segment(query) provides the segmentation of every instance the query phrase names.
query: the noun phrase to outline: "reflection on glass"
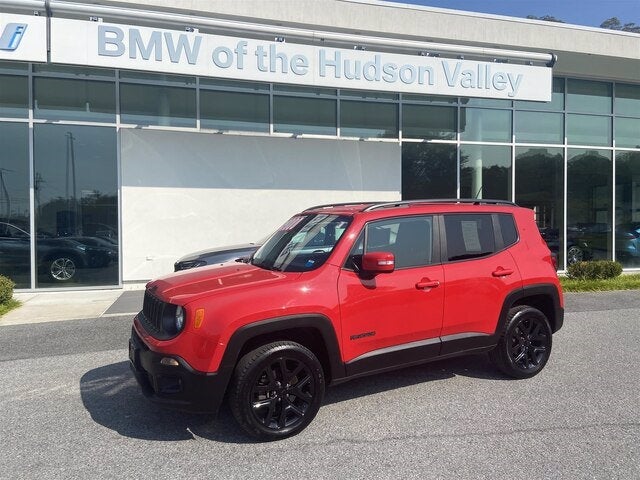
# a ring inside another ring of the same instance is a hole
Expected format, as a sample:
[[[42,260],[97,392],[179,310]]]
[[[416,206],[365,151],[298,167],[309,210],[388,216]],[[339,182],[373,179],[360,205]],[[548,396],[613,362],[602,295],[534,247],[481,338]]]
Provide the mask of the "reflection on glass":
[[[512,112],[508,110],[496,110],[472,108],[462,108],[460,125],[461,133],[461,140],[466,141],[505,142],[511,142],[511,122]]]
[[[516,109],[529,110],[560,111],[564,110],[564,84],[565,80],[562,78],[554,78],[552,85],[552,98],[550,102],[522,101],[516,101],[515,103]]]
[[[608,116],[593,116],[587,115],[567,114],[567,143],[571,145],[611,146],[612,142],[612,119]]]
[[[14,62],[0,61],[0,71],[5,72],[22,72],[26,74],[28,71],[28,63],[22,62]]]
[[[28,118],[28,81],[27,77],[6,75],[0,75],[0,117]]]
[[[398,134],[398,105],[389,103],[381,103],[350,101],[341,101],[341,114],[340,118],[341,126],[341,136],[348,137],[371,138],[397,138]]]
[[[457,168],[457,161],[456,157],[457,149],[455,145],[404,142],[402,146],[402,200],[413,199],[438,198],[456,198]]]
[[[336,100],[327,99],[292,97],[279,97],[275,96],[273,100],[274,116],[274,131],[297,134],[307,134],[336,135],[337,131],[337,125]]]
[[[403,138],[410,138],[431,139],[446,140],[456,140],[456,108],[452,107],[447,107],[424,105],[403,105]]]
[[[563,250],[564,238],[564,203],[563,199],[564,181],[563,148],[528,148],[520,147],[516,149],[515,166],[515,202],[519,205],[533,210],[538,228],[550,249],[557,256],[559,268],[564,269],[564,254]],[[569,250],[574,256],[572,262],[576,260],[577,252],[571,248],[575,245],[570,241]]]
[[[477,198],[511,200],[511,148],[506,146],[468,145],[462,145],[460,163],[461,167],[460,178],[461,198]]]
[[[115,83],[94,81],[47,78],[35,78],[34,83],[34,117],[55,120],[71,120],[115,123],[115,105]]]
[[[618,115],[623,115],[627,116],[640,117],[640,85],[633,85],[621,84],[617,83],[615,87],[615,113]]]
[[[269,96],[246,93],[242,93],[215,91],[201,90],[200,97],[201,128],[206,128],[224,130],[235,130],[265,132],[269,132]]]
[[[616,155],[616,223],[615,227],[616,251],[616,260],[622,263],[624,267],[640,267],[640,152],[621,152]]]
[[[86,67],[71,66],[65,65],[43,64],[33,64],[33,70],[35,74],[63,74],[66,76],[72,76],[78,78],[92,78],[115,79],[115,70],[106,68]]]
[[[516,142],[523,143],[545,143],[560,144],[564,143],[563,114],[559,113],[527,112],[519,111],[515,113],[515,134]]]
[[[612,84],[608,83],[573,79],[567,79],[567,110],[571,112],[596,113],[608,114],[611,113],[612,103]]]
[[[195,89],[133,84],[120,84],[121,123],[144,125],[155,125],[185,127],[196,127],[196,94]]]
[[[480,98],[471,97],[473,98],[461,98],[460,102],[462,106],[492,107],[506,108],[510,108],[512,105],[512,101],[504,99]]]
[[[137,71],[120,70],[120,80],[138,80],[159,83],[176,85],[193,86],[196,84],[196,78],[192,76],[180,75],[174,75],[162,73],[153,73]]]
[[[628,148],[640,148],[640,119],[626,118],[618,117],[615,121],[615,138],[617,147]]]
[[[118,212],[116,150],[116,128],[44,124],[35,126],[34,135],[36,242],[36,257],[38,269],[37,287],[56,287],[98,285],[113,285],[118,283]]]
[[[394,93],[373,91],[359,90],[345,90],[343,89],[339,91],[342,98],[363,99],[371,99],[394,100],[398,100],[398,94]]]
[[[612,259],[612,163],[610,151],[590,149],[568,149],[567,179],[567,238],[581,244],[583,249],[584,259]]]
[[[8,277],[15,282],[17,288],[30,288],[30,226],[28,125],[15,123],[0,123],[0,190],[0,274]]]
[[[282,84],[274,84],[273,88],[276,92],[299,93],[311,96],[337,96],[337,90],[335,89],[301,86]]]
[[[458,103],[458,97],[442,96],[438,96],[415,94],[402,94],[403,101],[429,102],[435,104],[454,104],[454,105]]]
[[[250,82],[238,80],[229,80],[213,78],[204,78],[204,77],[199,80],[200,87],[206,87],[208,86],[220,88],[251,91],[256,92],[263,92],[268,93],[270,89],[269,83]]]

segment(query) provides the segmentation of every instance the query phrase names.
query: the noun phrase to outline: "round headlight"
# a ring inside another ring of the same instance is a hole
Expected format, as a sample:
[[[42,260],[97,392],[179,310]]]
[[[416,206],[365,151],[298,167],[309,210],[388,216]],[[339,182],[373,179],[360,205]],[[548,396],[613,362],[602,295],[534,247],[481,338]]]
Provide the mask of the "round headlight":
[[[184,310],[181,306],[177,306],[176,308],[175,319],[175,323],[176,331],[179,332],[183,329],[185,320],[185,314]]]

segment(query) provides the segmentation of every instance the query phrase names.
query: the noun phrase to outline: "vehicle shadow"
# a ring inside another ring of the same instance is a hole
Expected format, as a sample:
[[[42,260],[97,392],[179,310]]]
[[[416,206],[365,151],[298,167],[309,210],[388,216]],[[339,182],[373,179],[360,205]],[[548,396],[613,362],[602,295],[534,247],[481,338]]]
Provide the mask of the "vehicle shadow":
[[[166,409],[151,403],[143,396],[129,367],[129,363],[125,361],[96,368],[85,373],[80,380],[80,390],[83,404],[95,422],[124,436],[138,439],[162,441],[190,440],[196,436],[225,443],[257,443],[239,428],[225,403],[217,416],[192,414]],[[459,376],[496,380],[512,380],[497,371],[485,355],[473,355],[394,371],[358,379],[327,389],[323,405],[331,404],[422,383],[437,381]]]
[[[432,362],[412,367],[395,370],[382,374],[367,376],[327,389],[323,404],[331,404],[418,384],[443,380],[457,376],[462,376],[490,380],[514,380],[504,375],[496,369],[485,354],[479,354]]]
[[[128,360],[100,367],[87,372],[80,378],[80,391],[83,404],[95,422],[124,436],[138,439],[162,441],[190,440],[197,436],[227,443],[249,443],[252,441],[237,427],[229,410],[224,405],[217,419],[213,416],[187,413],[163,408],[152,403],[144,397],[130,369]]]

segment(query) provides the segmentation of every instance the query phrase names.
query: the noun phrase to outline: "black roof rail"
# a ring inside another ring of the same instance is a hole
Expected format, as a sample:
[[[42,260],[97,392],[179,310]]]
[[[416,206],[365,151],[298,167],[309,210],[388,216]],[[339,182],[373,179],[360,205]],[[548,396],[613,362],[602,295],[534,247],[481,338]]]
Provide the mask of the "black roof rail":
[[[303,212],[320,209],[327,208],[331,208],[347,206],[358,205],[371,205],[380,204],[383,202],[375,201],[353,201],[355,202],[336,203],[317,205],[312,207],[306,208]]]
[[[492,199],[421,199],[419,200],[408,200],[404,201],[379,203],[366,207],[361,211],[366,212],[384,208],[389,208],[414,205],[417,204],[440,204],[449,203],[472,204],[477,205],[484,204],[499,205],[518,206],[514,203],[509,201]]]

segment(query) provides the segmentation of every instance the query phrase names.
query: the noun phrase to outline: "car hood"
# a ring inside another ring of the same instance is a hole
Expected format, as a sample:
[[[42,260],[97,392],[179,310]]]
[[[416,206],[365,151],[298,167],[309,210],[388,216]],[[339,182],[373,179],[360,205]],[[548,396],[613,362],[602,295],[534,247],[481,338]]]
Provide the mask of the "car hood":
[[[282,272],[266,270],[249,264],[238,263],[229,265],[210,266],[181,271],[155,280],[147,284],[147,290],[171,303],[184,304],[194,300],[208,296],[216,292],[226,291],[246,287],[254,288],[259,285],[270,284],[277,282],[283,282],[300,276],[301,272]]]
[[[241,244],[221,247],[203,250],[191,253],[184,256],[177,260],[177,262],[191,261],[200,259],[202,257],[208,257],[214,254],[221,252],[243,251],[252,249],[256,249],[260,246],[252,242],[245,244]]]

